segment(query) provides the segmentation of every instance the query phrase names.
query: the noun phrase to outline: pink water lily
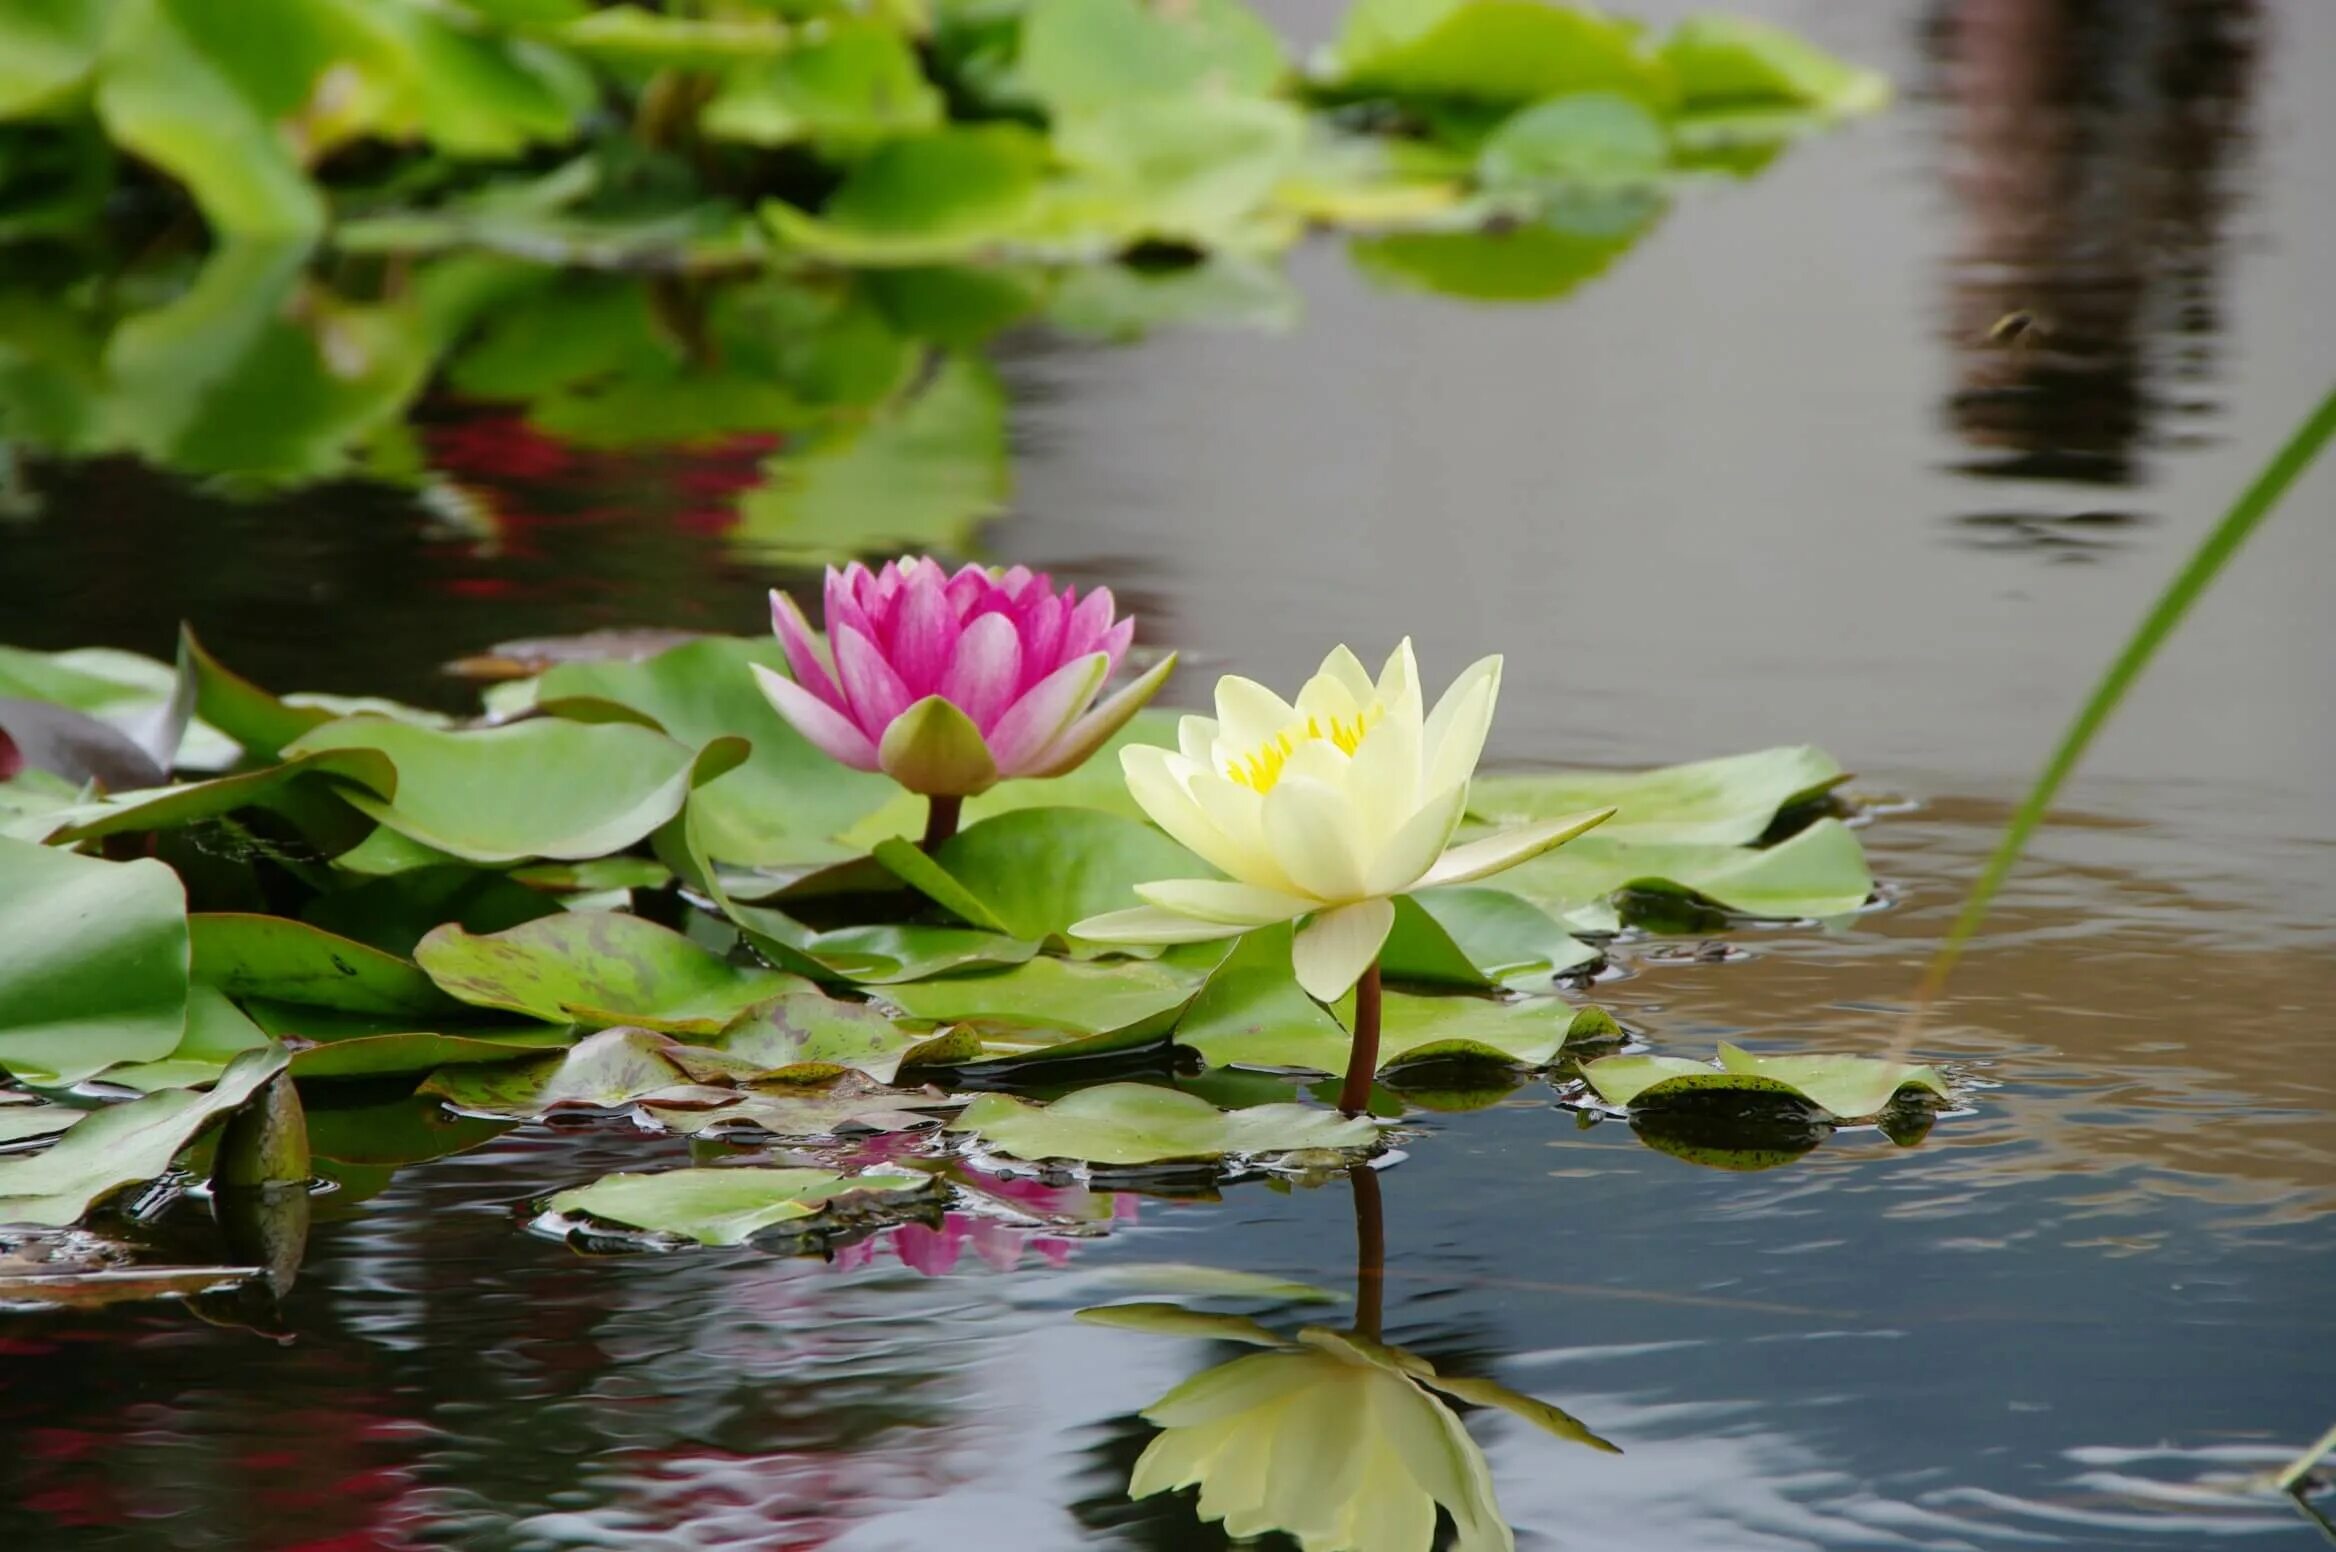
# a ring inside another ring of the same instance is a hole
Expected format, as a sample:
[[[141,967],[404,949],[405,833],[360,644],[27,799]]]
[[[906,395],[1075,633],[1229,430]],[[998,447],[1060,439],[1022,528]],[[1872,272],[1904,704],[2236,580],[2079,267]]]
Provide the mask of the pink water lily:
[[[1099,706],[1094,701],[1129,649],[1135,621],[1117,617],[1109,588],[1055,590],[1050,576],[1017,566],[997,572],[972,564],[951,573],[929,557],[888,562],[877,572],[857,563],[826,572],[824,643],[791,599],[773,590],[773,621],[793,677],[756,665],[757,680],[772,706],[812,743],[844,765],[885,774],[940,804],[983,792],[1003,778],[1063,775],[1081,764],[1148,701],[1174,667],[1173,653]]]

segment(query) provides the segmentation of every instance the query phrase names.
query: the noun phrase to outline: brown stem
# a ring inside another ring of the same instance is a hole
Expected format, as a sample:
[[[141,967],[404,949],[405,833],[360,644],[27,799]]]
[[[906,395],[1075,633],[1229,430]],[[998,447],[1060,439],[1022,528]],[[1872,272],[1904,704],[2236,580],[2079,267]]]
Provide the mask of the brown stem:
[[[1357,1163],[1349,1168],[1355,1218],[1357,1251],[1355,1330],[1375,1341],[1380,1339],[1383,1307],[1385,1247],[1381,1190],[1377,1172],[1366,1163]]]
[[[962,796],[929,796],[928,818],[920,848],[929,854],[957,833],[963,802]]]
[[[1356,985],[1355,1015],[1349,1062],[1340,1093],[1339,1109],[1351,1118],[1366,1113],[1378,1059],[1381,1019],[1381,971],[1376,957]]]

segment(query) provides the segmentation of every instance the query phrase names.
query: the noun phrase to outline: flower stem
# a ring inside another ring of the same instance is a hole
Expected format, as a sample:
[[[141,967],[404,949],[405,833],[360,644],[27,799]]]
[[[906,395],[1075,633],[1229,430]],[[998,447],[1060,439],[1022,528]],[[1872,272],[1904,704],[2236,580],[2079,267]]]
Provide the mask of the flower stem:
[[[1340,1093],[1339,1109],[1350,1118],[1367,1112],[1372,1082],[1377,1068],[1381,1025],[1381,971],[1376,957],[1356,985],[1355,1014],[1349,1062]]]
[[[961,796],[929,796],[927,823],[920,848],[929,854],[956,834],[958,830],[963,801]]]
[[[1375,1341],[1381,1338],[1385,1255],[1385,1245],[1380,1184],[1376,1171],[1366,1161],[1349,1167],[1355,1222],[1357,1253],[1355,1330]]]

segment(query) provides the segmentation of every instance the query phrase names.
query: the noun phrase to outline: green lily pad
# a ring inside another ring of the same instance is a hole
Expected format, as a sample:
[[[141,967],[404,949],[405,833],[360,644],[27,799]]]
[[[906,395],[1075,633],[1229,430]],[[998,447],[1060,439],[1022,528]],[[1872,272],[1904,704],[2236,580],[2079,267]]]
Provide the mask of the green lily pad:
[[[1179,713],[1147,705],[1078,769],[1057,778],[1008,780],[965,802],[961,818],[967,829],[1006,813],[1035,808],[1092,808],[1142,822],[1146,817],[1128,792],[1119,761],[1119,750],[1133,743],[1176,748]],[[926,801],[916,795],[897,791],[881,806],[841,833],[839,840],[855,850],[870,850],[888,837],[913,839],[920,835],[926,818]],[[1188,871],[1193,865],[1188,853],[1182,865]]]
[[[1719,15],[1701,15],[1685,20],[1662,41],[1658,54],[1679,84],[1683,109],[1689,113],[1775,107],[1811,109],[1830,117],[1876,111],[1889,99],[1889,82],[1877,73],[1852,66],[1782,29],[1746,19]]]
[[[603,912],[570,912],[533,921],[490,935],[473,935],[452,924],[433,931],[415,949],[416,962],[439,986],[465,1002],[524,1014],[550,1022],[599,1026],[632,1025],[672,1033],[716,1034],[746,1008],[806,985],[800,979],[775,971],[737,966],[680,934],[633,916]]]
[[[8,1095],[8,1103],[0,1103],[0,1145],[9,1145],[58,1135],[94,1112],[81,1107],[36,1101],[21,1102],[26,1096]]]
[[[45,1085],[70,1085],[114,1064],[161,1060],[178,1046],[187,1021],[189,953],[184,891],[175,872],[156,861],[108,862],[14,840],[0,839],[0,1015],[0,1067]]]
[[[1508,189],[1649,183],[1661,177],[1668,167],[1670,146],[1662,121],[1638,99],[1610,91],[1591,91],[1548,98],[1509,117],[1485,141],[1478,154],[1479,180],[1490,189]]]
[[[1096,810],[1077,808],[1030,808],[1010,811],[962,830],[929,857],[904,841],[880,842],[875,855],[905,881],[973,925],[1025,940],[1069,939],[1069,926],[1091,916],[1139,905],[1136,884],[1208,872],[1181,845],[1147,824]]]
[[[1642,47],[1636,25],[1589,10],[1531,0],[1359,0],[1348,11],[1334,51],[1332,85],[1345,94],[1523,103],[1575,92],[1614,91],[1661,109],[1677,90],[1667,70]]]
[[[1774,919],[1819,918],[1847,915],[1863,906],[1874,884],[1856,833],[1837,819],[1822,819],[1774,846],[1763,848],[1693,844],[1636,845],[1612,840],[1595,832],[1499,874],[1499,887],[1536,905],[1554,917],[1586,930],[1611,930],[1617,923],[1607,899],[1623,890],[1676,894],[1704,900],[1744,916]]]
[[[709,1042],[710,1047],[747,1066],[757,1080],[795,1081],[832,1076],[839,1070],[857,1071],[883,1084],[891,1082],[906,1059],[935,1040],[931,1030],[907,1030],[872,1005],[839,1001],[815,992],[797,992],[747,1010]]]
[[[590,1185],[557,1193],[546,1203],[548,1212],[595,1219],[714,1246],[741,1245],[760,1232],[783,1225],[800,1234],[839,1223],[907,1212],[939,1198],[941,1187],[935,1177],[905,1170],[873,1169],[851,1177],[820,1169],[740,1167],[671,1170],[652,1174],[612,1174]]]
[[[1251,1346],[1284,1348],[1296,1345],[1249,1317],[1192,1310],[1166,1302],[1138,1301],[1075,1310],[1074,1318],[1085,1323],[1152,1334],[1200,1340],[1233,1342]]]
[[[1001,972],[965,975],[880,988],[882,999],[907,1017],[966,1027],[979,1038],[984,1061],[1058,1060],[1118,1053],[1155,1043],[1168,1034],[1231,944],[1194,945],[1216,956],[1087,964],[1042,956]]]
[[[868,925],[814,932],[775,909],[732,904],[727,914],[751,942],[781,968],[818,980],[858,984],[884,984],[924,980],[954,972],[1010,966],[1028,961],[1038,950],[1037,943],[977,929],[907,924]]]
[[[462,1064],[441,1069],[422,1085],[422,1092],[436,1094],[462,1113],[532,1119],[562,1108],[617,1109],[655,1091],[692,1083],[692,1077],[669,1054],[678,1045],[671,1037],[644,1029],[618,1027],[592,1034],[561,1053],[491,1064]]]
[[[45,838],[54,844],[73,844],[117,834],[149,832],[180,827],[254,806],[268,806],[295,783],[329,777],[351,783],[378,797],[395,791],[396,769],[386,757],[372,750],[323,750],[260,770],[191,783],[122,793],[56,813],[57,823]]]
[[[1847,1056],[1757,1056],[1723,1044],[1719,1067],[1682,1058],[1640,1055],[1610,1056],[1584,1065],[1583,1077],[1607,1102],[1641,1110],[1684,1101],[1702,1103],[1720,1095],[1779,1096],[1808,1105],[1823,1116],[1848,1122],[1880,1114],[1900,1091],[1913,1087],[1946,1099],[1950,1094],[1942,1078],[1929,1066]]]
[[[297,1081],[348,1079],[433,1072],[445,1068],[515,1061],[566,1047],[576,1037],[570,1028],[518,1027],[490,1031],[386,1030],[336,1035],[318,1044],[294,1051],[289,1069]]]
[[[618,723],[590,725],[546,717],[479,731],[441,732],[375,716],[330,722],[305,734],[286,751],[293,755],[329,748],[375,748],[390,757],[399,774],[396,798],[385,801],[356,788],[344,789],[350,802],[384,825],[439,851],[479,863],[592,858],[623,849],[649,835],[680,810],[689,790],[693,750],[645,728]]]
[[[1265,1157],[1310,1150],[1370,1151],[1378,1142],[1376,1123],[1296,1104],[1272,1104],[1225,1112],[1190,1094],[1143,1084],[1112,1083],[1079,1090],[1044,1106],[1001,1093],[979,1094],[947,1129],[975,1132],[985,1145],[1009,1155],[1033,1161],[1061,1159],[1116,1166]]]
[[[230,670],[205,649],[191,629],[181,625],[177,675],[194,685],[194,713],[255,757],[277,759],[285,747],[313,728],[335,719],[334,713],[324,708],[294,706]]]
[[[1289,68],[1276,32],[1239,0],[1203,0],[1166,9],[1135,0],[1034,0],[1023,17],[1017,65],[1020,86],[1055,114],[1076,113],[1146,96],[1185,100],[1202,94],[1259,95],[1271,91]]]
[[[461,1116],[449,1111],[432,1095],[410,1094],[391,1101],[356,1105],[308,1104],[306,1114],[311,1152],[319,1160],[365,1168],[392,1167],[457,1154],[483,1145],[510,1130],[512,1122],[494,1118]]]
[[[1590,808],[1613,807],[1617,812],[1598,829],[1599,840],[1608,843],[1744,846],[1758,839],[1781,811],[1824,795],[1848,777],[1825,751],[1804,745],[1777,747],[1744,754],[1636,772],[1567,771],[1479,776],[1471,785],[1467,811],[1474,820],[1502,826],[1542,821]]]
[[[761,214],[782,245],[838,265],[921,265],[975,256],[1018,238],[1029,225],[1046,156],[1046,142],[1019,125],[994,123],[944,128],[887,141],[861,160],[816,217],[781,202],[765,202]]]
[[[164,1175],[179,1152],[207,1125],[236,1108],[286,1064],[282,1050],[261,1048],[238,1056],[210,1090],[168,1089],[100,1110],[82,1120],[39,1154],[0,1158],[0,1222],[59,1226],[76,1222],[98,1203],[124,1187]]]
[[[1498,887],[1462,886],[1426,890],[1396,900],[1397,919],[1380,956],[1383,973],[1395,981],[1485,989],[1503,985],[1542,985],[1558,974],[1595,961],[1599,951],[1567,934],[1545,910]]]
[[[193,978],[237,997],[377,1014],[428,1015],[460,1011],[464,1005],[446,994],[412,961],[286,917],[232,913],[198,913],[188,918]]]
[[[1386,286],[1486,302],[1541,302],[1561,297],[1601,274],[1648,231],[1666,208],[1660,196],[1651,194],[1636,203],[1626,219],[1582,227],[1558,224],[1551,218],[1472,231],[1403,231],[1355,239],[1350,245],[1351,259],[1367,277]]]
[[[151,1062],[123,1064],[108,1068],[100,1076],[104,1082],[149,1092],[161,1089],[195,1087],[213,1082],[244,1052],[269,1046],[272,1038],[219,989],[199,982],[189,987],[186,1024],[180,1040],[169,1056]]]
[[[317,897],[305,907],[301,919],[329,932],[408,959],[421,939],[441,924],[456,923],[472,933],[492,933],[561,912],[555,898],[518,883],[507,875],[455,863],[411,869],[349,885]],[[395,835],[391,831],[375,830],[375,835]]]
[[[698,788],[689,799],[709,858],[751,867],[842,856],[827,838],[868,813],[898,790],[887,778],[838,766],[777,715],[756,686],[752,666],[784,668],[784,654],[775,638],[706,637],[641,660],[558,664],[534,682],[535,695],[543,703],[590,697],[629,707],[653,719],[671,737],[694,748],[725,735],[744,737],[753,748],[744,764]]]
[[[772,146],[808,141],[834,152],[847,152],[889,137],[936,128],[947,114],[942,96],[925,77],[915,51],[897,28],[873,18],[833,17],[818,34],[799,37],[795,46],[773,60],[733,68],[700,117],[700,126],[708,136]]]

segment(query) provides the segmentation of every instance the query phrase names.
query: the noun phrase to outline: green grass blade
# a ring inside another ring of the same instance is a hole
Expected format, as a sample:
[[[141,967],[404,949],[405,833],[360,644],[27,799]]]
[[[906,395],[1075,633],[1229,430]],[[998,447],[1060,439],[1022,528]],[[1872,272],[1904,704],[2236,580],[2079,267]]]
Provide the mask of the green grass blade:
[[[2336,387],[2332,389],[2245,490],[2164,591],[2093,690],[2018,809],[1926,973],[1917,1002],[1925,1005],[1937,994],[2055,796],[2138,677],[2199,598],[2336,433]]]

